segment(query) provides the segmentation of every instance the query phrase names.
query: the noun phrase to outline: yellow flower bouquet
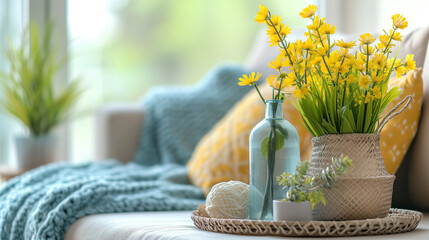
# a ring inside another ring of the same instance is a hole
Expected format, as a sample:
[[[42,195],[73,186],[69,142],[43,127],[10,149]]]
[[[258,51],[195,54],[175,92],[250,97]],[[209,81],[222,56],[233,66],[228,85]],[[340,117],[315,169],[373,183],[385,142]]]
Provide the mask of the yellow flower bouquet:
[[[273,89],[273,99],[283,99],[287,94],[291,94],[295,97],[294,104],[302,116],[304,125],[313,136],[321,136],[327,134],[367,133],[376,133],[379,127],[380,114],[401,92],[397,87],[388,89],[389,78],[394,70],[398,77],[415,68],[415,63],[411,54],[401,60],[392,54],[392,47],[403,39],[399,31],[407,27],[408,23],[401,14],[392,15],[393,25],[389,32],[385,31],[377,40],[375,36],[369,33],[362,34],[358,41],[347,42],[343,40],[333,41],[332,36],[335,32],[335,26],[326,23],[324,18],[315,15],[317,7],[311,4],[301,11],[300,16],[311,21],[305,34],[305,40],[299,40],[292,42],[287,41],[287,35],[291,33],[291,28],[281,22],[281,17],[272,15],[266,6],[261,5],[254,21],[266,24],[268,28],[267,33],[271,46],[279,46],[280,54],[268,65],[277,71],[277,74],[268,76],[266,80]],[[253,73],[249,76],[245,75],[240,80],[239,85],[252,85],[256,87],[255,82],[260,78],[260,73]],[[357,51],[353,53],[351,49],[357,46]]]

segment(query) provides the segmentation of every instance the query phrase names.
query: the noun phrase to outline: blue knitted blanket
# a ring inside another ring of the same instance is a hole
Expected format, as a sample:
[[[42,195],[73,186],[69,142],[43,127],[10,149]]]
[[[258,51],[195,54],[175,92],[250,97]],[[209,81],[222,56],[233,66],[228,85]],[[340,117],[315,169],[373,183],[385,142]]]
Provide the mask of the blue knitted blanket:
[[[189,184],[185,165],[199,140],[250,88],[239,88],[236,83],[237,79],[245,70],[237,66],[223,65],[212,70],[197,86],[190,88],[156,90],[147,96],[144,102],[146,112],[141,142],[134,162],[124,165],[113,160],[102,163],[92,163],[80,165],[63,164],[53,164],[38,168],[8,182],[0,190],[0,240],[38,239],[63,239],[65,232],[75,220],[88,215],[102,213],[147,211],[192,210],[205,200],[201,189]]]

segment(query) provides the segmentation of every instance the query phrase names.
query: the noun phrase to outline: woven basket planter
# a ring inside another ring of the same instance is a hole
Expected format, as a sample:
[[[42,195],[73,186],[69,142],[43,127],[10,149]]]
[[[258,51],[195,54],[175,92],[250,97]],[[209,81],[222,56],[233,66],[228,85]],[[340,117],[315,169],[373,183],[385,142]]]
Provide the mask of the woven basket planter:
[[[380,134],[339,134],[337,135],[327,135],[312,138],[313,150],[311,160],[311,164],[308,175],[317,175],[328,166],[332,163],[332,158],[339,158],[342,154],[352,159],[352,166],[347,169],[347,174],[339,177],[335,188],[324,191],[326,201],[327,205],[318,204],[313,211],[313,220],[351,220],[377,218],[382,218],[388,215],[391,204],[392,193],[395,176],[391,175],[386,171],[379,145]]]

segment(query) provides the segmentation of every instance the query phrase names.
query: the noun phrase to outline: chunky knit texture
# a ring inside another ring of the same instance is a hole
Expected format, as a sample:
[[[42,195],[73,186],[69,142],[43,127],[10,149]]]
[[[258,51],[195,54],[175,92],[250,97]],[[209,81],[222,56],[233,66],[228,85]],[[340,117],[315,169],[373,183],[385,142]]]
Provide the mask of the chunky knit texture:
[[[139,151],[134,162],[124,165],[113,160],[105,163],[93,163],[74,166],[69,164],[53,164],[38,168],[8,182],[0,191],[0,240],[29,239],[33,240],[56,239],[63,239],[65,232],[75,220],[88,215],[102,213],[148,211],[192,210],[205,200],[201,189],[189,184],[185,165],[198,141],[250,88],[239,88],[236,84],[237,78],[245,71],[237,66],[224,65],[210,72],[201,83],[194,88],[161,90],[149,95],[145,101],[146,112],[143,129],[146,136],[142,137]]]
[[[64,164],[54,164],[39,168],[7,183],[1,191],[0,204],[1,208],[0,217],[1,234],[0,239],[4,240],[11,239],[62,239],[66,231],[73,222],[83,216],[100,213],[175,210],[192,210],[203,201],[204,196],[199,189],[187,183],[185,166],[171,165],[161,165],[150,167],[144,167],[135,163],[124,165],[113,162],[100,164],[90,164],[75,166]],[[176,172],[176,177],[170,174],[165,180],[165,172]],[[167,178],[173,178],[176,182],[169,182]]]
[[[139,149],[135,156],[135,161],[146,165],[158,164],[158,162],[165,163],[171,163],[186,164],[190,158],[195,147],[200,140],[232,107],[237,102],[253,87],[240,87],[237,83],[239,78],[243,73],[247,73],[244,69],[236,65],[225,64],[213,69],[208,73],[198,85],[192,88],[159,88],[152,91],[144,101],[145,111],[144,126],[143,126]]]

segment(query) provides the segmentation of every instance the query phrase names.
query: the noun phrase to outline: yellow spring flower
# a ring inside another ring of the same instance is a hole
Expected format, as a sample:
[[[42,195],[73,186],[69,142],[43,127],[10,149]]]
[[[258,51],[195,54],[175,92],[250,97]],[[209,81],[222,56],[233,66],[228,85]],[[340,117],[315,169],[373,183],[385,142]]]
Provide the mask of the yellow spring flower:
[[[393,40],[400,41],[402,41],[402,36],[403,38],[402,34],[401,36],[399,32],[394,32],[393,34],[393,30],[390,30],[390,35],[391,35]]]
[[[347,79],[347,82],[351,84],[356,82],[358,79],[355,75],[351,74],[348,75],[346,81]]]
[[[282,37],[285,37],[291,33],[292,30],[288,25],[284,26],[281,22],[280,24],[280,30],[279,32]]]
[[[282,65],[282,67],[288,67],[292,66],[292,64],[289,59],[286,55],[285,51],[283,49],[283,52],[279,54],[277,58],[281,58],[283,60]]]
[[[387,48],[386,52],[390,52],[390,49],[394,46],[396,45],[391,42],[389,44],[390,36],[386,35],[382,35],[379,37],[379,41],[381,41],[377,44],[377,48],[382,51],[383,51]]]
[[[416,64],[414,60],[414,55],[412,54],[408,54],[405,59],[405,60],[404,66],[407,73],[409,71],[416,68]]]
[[[396,59],[396,60],[393,64],[394,58],[392,58],[388,60],[387,63],[388,68],[390,68],[394,63],[394,69],[396,73],[396,77],[398,78],[406,72],[406,67],[405,69],[404,64],[401,64],[402,60],[403,59]]]
[[[369,94],[367,94],[365,98],[365,103],[371,102],[370,101],[371,99],[371,95]]]
[[[337,50],[332,52],[331,52],[330,56],[328,60],[329,63],[333,65],[337,62],[341,60],[341,55],[339,51]]]
[[[384,54],[380,53],[377,53],[373,56],[372,61],[372,66],[375,70],[382,69],[386,66],[387,62],[386,56]]]
[[[355,68],[360,71],[365,71],[366,69],[366,65],[364,61],[359,59],[359,60],[356,61]]]
[[[315,48],[314,44],[310,38],[308,38],[302,45],[302,49],[309,51],[314,50],[315,50]]]
[[[305,72],[305,64],[303,60],[300,64],[299,72],[298,70],[299,75],[303,76]],[[308,65],[307,67],[307,71],[308,71],[309,67]],[[308,75],[308,72],[307,73]]]
[[[335,65],[335,69],[336,71],[341,73],[345,73],[349,71],[349,67],[345,64],[340,63],[342,62],[337,62]]]
[[[274,69],[279,70],[282,66],[283,68],[283,62],[281,57],[277,57],[276,59],[272,61],[268,64],[269,66],[270,67]]]
[[[295,73],[293,72],[289,72],[286,76],[285,80],[283,81],[286,81],[287,86],[289,86],[293,84],[295,82],[296,78]]]
[[[302,18],[309,18],[313,16],[316,12],[317,10],[317,6],[313,5],[308,5],[307,7],[302,10],[299,14]]]
[[[335,32],[336,27],[333,25],[331,26],[330,24],[324,23],[321,27],[320,31],[322,35],[323,34],[334,34]]]
[[[384,34],[380,36],[379,35],[379,39],[380,43],[381,43],[385,46],[387,46],[389,42],[390,38],[390,36]]]
[[[381,92],[379,87],[377,86],[375,86],[372,90],[373,96],[378,99],[382,98],[381,97]]]
[[[392,18],[393,24],[393,26],[397,28],[402,29],[406,28],[408,26],[408,22],[407,22],[405,17],[404,17],[400,14],[395,14],[390,18]]]
[[[388,47],[387,46],[387,50],[386,48],[386,44],[385,46],[384,44],[380,42],[380,43],[377,44],[377,49],[380,51],[384,51],[386,50],[386,53],[391,53],[392,46],[393,47],[396,45],[391,43],[390,43]]]
[[[287,54],[285,50],[283,49],[279,49],[280,51],[279,55],[276,57],[285,58],[287,57]],[[289,51],[290,49],[290,45],[288,49]]]
[[[345,55],[344,55],[346,62],[349,66],[353,66],[353,65],[356,61],[355,56],[349,53]]]
[[[277,26],[273,27],[269,26],[267,30],[266,29],[266,34],[271,38],[277,39],[278,40],[280,39],[278,35],[279,34],[282,38],[284,38],[289,34],[291,33],[291,28],[288,26],[286,25],[285,27],[283,23],[279,23]],[[278,32],[280,33],[277,34],[277,32]]]
[[[389,58],[391,59],[388,59],[387,63],[387,67],[390,69],[394,63],[394,66],[393,67],[395,68],[400,66],[402,59],[396,59],[396,60],[393,58]]]
[[[312,57],[308,59],[307,65],[310,66],[316,66],[320,64],[322,62],[322,58],[319,56],[315,56],[317,57]],[[309,70],[314,70],[312,71],[316,70],[314,68],[310,68]]]
[[[405,74],[406,70],[404,66],[400,65],[402,66],[398,66],[400,67],[395,68],[396,76],[397,78],[401,77],[401,75]]]
[[[272,17],[270,18],[272,19],[270,19],[273,25],[273,26],[277,26],[281,21],[282,19],[281,17],[277,15],[278,16]]]
[[[270,86],[276,90],[279,90],[279,86],[281,91],[283,89],[292,83],[289,78],[284,78],[281,85],[280,87],[280,80],[278,75],[269,75],[266,79],[266,80]]]
[[[344,56],[348,56],[348,53],[349,49],[345,48],[341,48],[340,52],[341,56],[346,57]]]
[[[238,85],[242,86],[249,85],[253,85],[254,83],[254,82],[258,81],[261,75],[262,74],[258,72],[256,75],[255,72],[253,72],[249,75],[244,74],[241,79],[240,77],[239,80]]]
[[[312,66],[317,66],[322,63],[322,58],[323,57],[317,56],[313,58],[309,61],[309,65]]]
[[[373,43],[376,39],[375,38],[372,34],[368,33],[363,33],[365,34],[360,35],[360,39],[358,40],[362,43],[360,44],[369,44]]]
[[[371,82],[370,81],[369,76],[365,75],[364,75],[360,77],[359,81],[359,85],[360,87],[365,89],[369,87],[367,86],[369,86]]]
[[[291,48],[292,48],[290,52],[293,52],[298,53],[302,51],[302,47],[303,43],[302,40],[298,39],[295,43],[291,44],[290,43]]]
[[[367,45],[363,45],[362,48],[362,53],[365,55],[372,55],[374,53],[375,49],[374,47]]]
[[[273,36],[277,36],[276,29],[273,27],[268,27],[267,31],[266,29],[266,34],[271,38]]]
[[[297,97],[302,98],[309,94],[309,92],[308,85],[304,85],[302,88],[298,88],[294,90],[293,94],[295,98]]]
[[[339,39],[341,40],[335,42],[335,45],[342,48],[348,49],[353,47],[356,46],[356,41],[352,41],[347,43],[346,41],[345,43],[343,39]]]
[[[319,56],[323,56],[326,55],[329,49],[329,46],[325,45],[326,46],[318,46],[316,50],[319,55]]]
[[[366,55],[362,54],[364,53],[358,52],[356,60],[357,58],[357,60],[366,61],[367,58]]]
[[[270,35],[270,40],[268,42],[270,43],[270,47],[274,46],[275,44],[277,47],[280,41],[280,38],[276,35],[272,35],[271,37]]]
[[[313,23],[309,25],[307,25],[307,29],[310,30],[315,30],[319,29],[321,25],[322,25],[325,19],[326,18],[319,19],[319,16],[316,15],[314,18]]]
[[[377,84],[381,82],[382,78],[382,77],[376,75],[376,74],[375,70],[371,75],[371,79],[373,83]]]
[[[266,6],[260,5],[259,4],[260,11],[258,11],[254,21],[259,22],[257,23],[261,23],[265,22],[268,16],[268,8]]]

